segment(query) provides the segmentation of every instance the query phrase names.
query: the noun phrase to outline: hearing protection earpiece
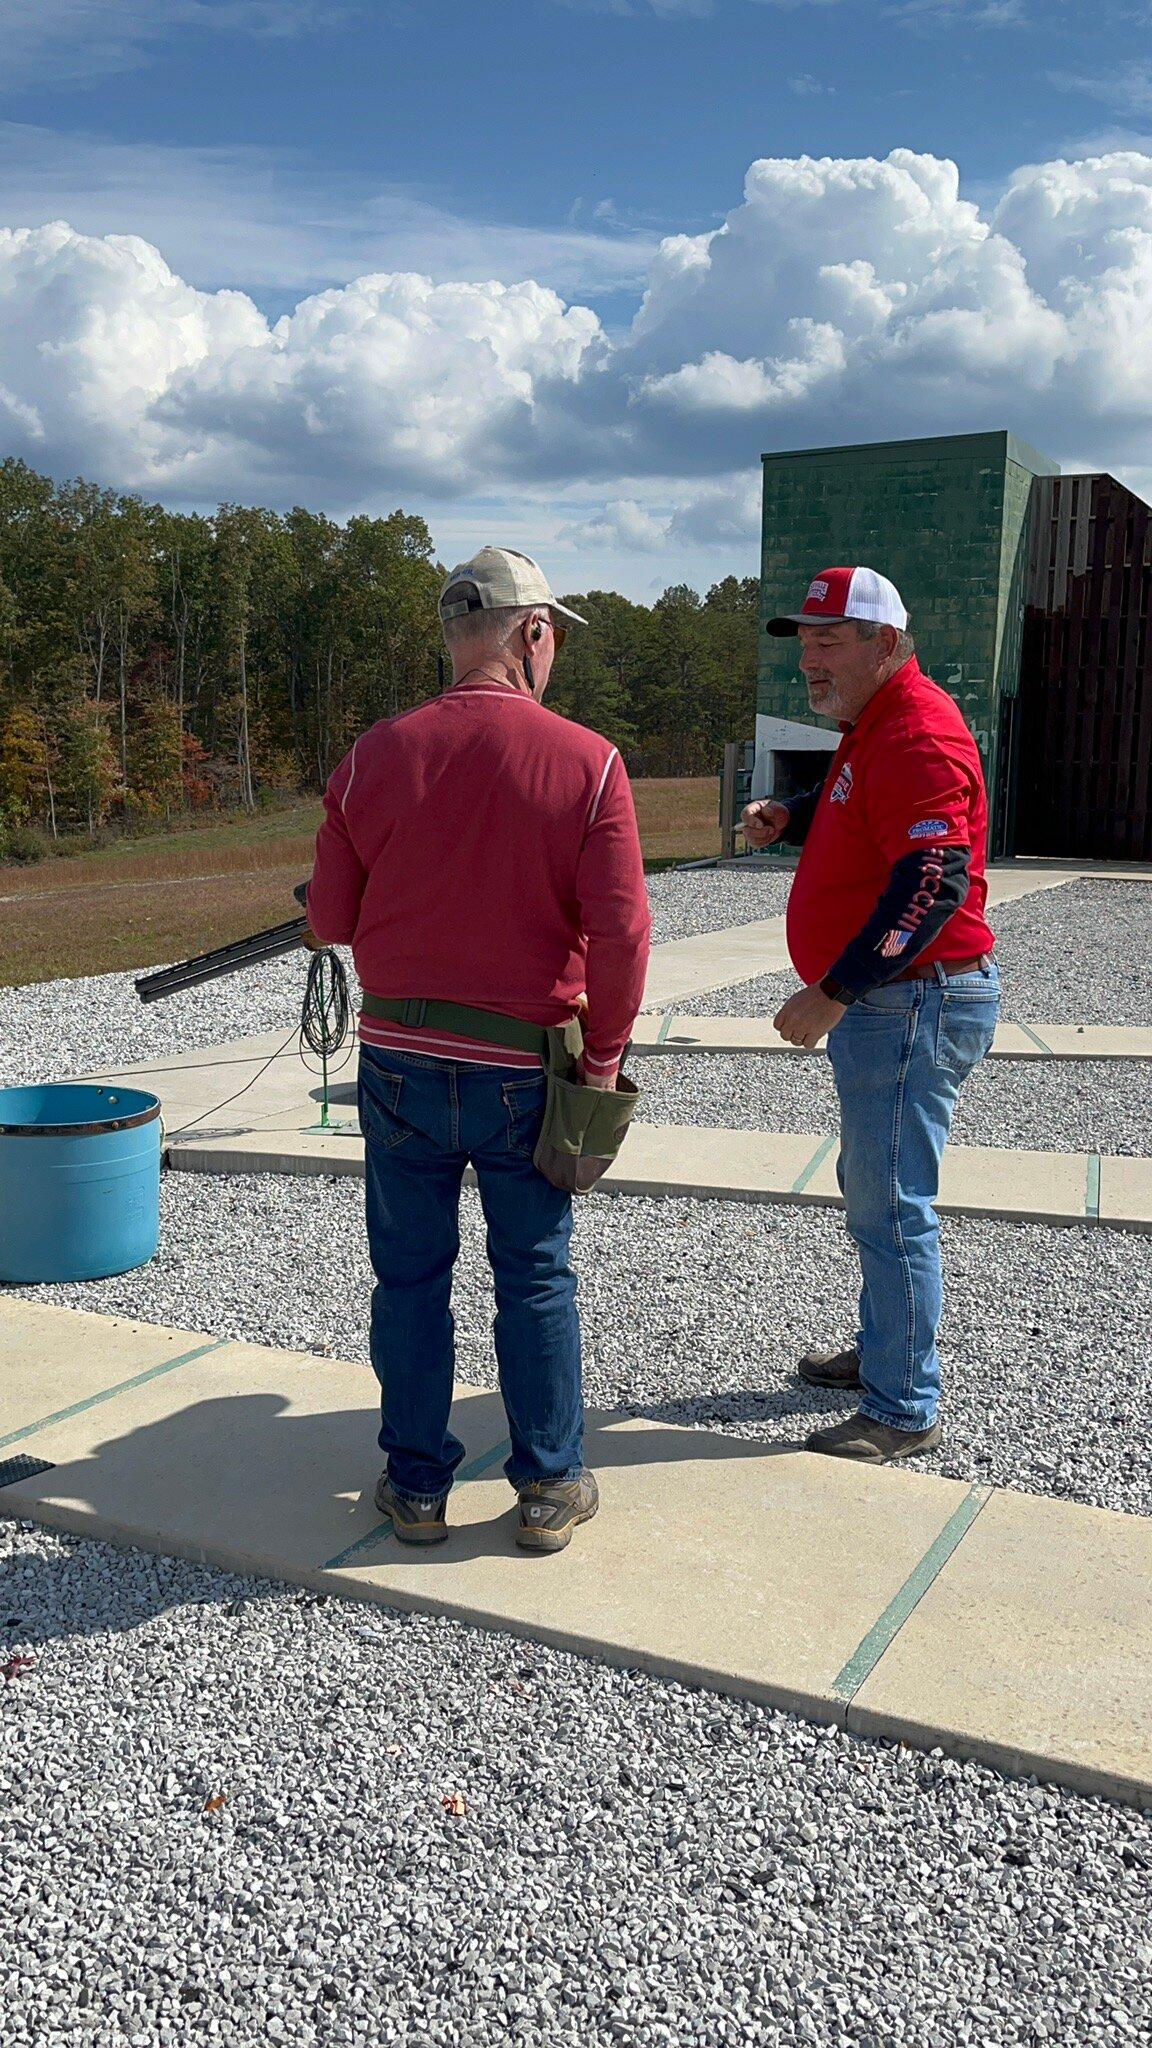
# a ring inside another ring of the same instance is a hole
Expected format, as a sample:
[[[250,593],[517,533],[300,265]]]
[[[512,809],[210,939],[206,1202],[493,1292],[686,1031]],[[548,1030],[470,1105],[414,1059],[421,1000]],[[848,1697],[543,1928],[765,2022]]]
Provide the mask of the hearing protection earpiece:
[[[542,636],[542,626],[538,621],[532,628],[530,637],[534,642],[538,642]]]

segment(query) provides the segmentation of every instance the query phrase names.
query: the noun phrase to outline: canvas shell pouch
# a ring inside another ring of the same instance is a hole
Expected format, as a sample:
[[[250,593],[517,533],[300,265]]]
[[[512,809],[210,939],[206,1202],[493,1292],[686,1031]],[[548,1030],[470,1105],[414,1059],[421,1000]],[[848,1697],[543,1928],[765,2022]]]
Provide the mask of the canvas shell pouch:
[[[579,1078],[578,1061],[584,1045],[579,1019],[549,1031],[545,1057],[547,1082],[545,1112],[533,1164],[553,1186],[572,1194],[590,1192],[620,1151],[640,1095],[639,1086],[621,1073],[612,1091],[586,1086]]]

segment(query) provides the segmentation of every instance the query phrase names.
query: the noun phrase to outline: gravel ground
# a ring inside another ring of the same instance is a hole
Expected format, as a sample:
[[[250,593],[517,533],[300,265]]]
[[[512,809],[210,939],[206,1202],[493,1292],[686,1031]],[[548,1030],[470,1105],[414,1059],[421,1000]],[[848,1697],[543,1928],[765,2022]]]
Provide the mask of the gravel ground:
[[[975,1070],[963,1090],[953,1123],[953,1141],[963,1145],[1152,1156],[1152,1086],[1147,1063],[1134,1060],[1038,1063],[1025,1060],[988,1060]],[[638,1115],[648,1121],[771,1131],[827,1133],[838,1129],[838,1111],[829,1060],[823,1052],[813,1056],[690,1054],[643,1057],[632,1065],[646,1092]]]
[[[761,864],[739,869],[696,870],[688,872],[665,871],[647,878],[653,917],[653,945],[784,914],[794,870]]]
[[[1152,1021],[1152,884],[1091,881],[1060,886],[1005,905],[991,914],[1002,978],[1002,1013],[1006,1019],[1030,1023],[1061,1022],[1147,1027]],[[795,974],[787,971],[758,977],[692,998],[679,1007],[686,1013],[701,1015],[772,1015],[798,984]]]
[[[586,1395],[590,1405],[772,1441],[792,1441],[844,1403],[793,1381],[792,1362],[811,1344],[851,1335],[858,1277],[852,1248],[836,1212],[726,1202],[599,1196],[581,1202],[576,1245],[585,1335]],[[940,1339],[946,1374],[946,1444],[924,1469],[1139,1513],[1152,1513],[1152,1470],[1143,1433],[1132,1428],[1152,1399],[1152,1264],[1147,1237],[1119,1232],[947,1218],[943,1222],[948,1299]],[[31,1297],[292,1348],[326,1345],[338,1356],[367,1360],[366,1321],[371,1280],[363,1239],[361,1184],[352,1180],[177,1175],[164,1178],[161,1252],[148,1268],[107,1281],[21,1290]],[[490,1288],[477,1198],[466,1191],[455,1296],[460,1376],[476,1384],[495,1385]]]
[[[5,1887],[21,1936],[4,1941],[5,2039],[13,2048],[160,2048],[160,2044],[388,2044],[388,2048],[585,2048],[589,2042],[641,2047],[970,2048],[1148,2041],[1152,2028],[1148,1817],[967,1765],[866,1742],[789,1717],[452,1623],[345,1604],[179,1562],[57,1537],[22,1524],[0,1528],[9,1640],[35,1660],[5,1691],[0,1766],[6,1813]],[[453,1818],[443,1801],[456,1793],[468,1810]]]
[[[400,1616],[0,1521],[7,1649],[32,1658],[4,1684],[0,1755],[11,1932],[0,1931],[6,2039],[16,2048],[144,2048],[383,2043],[389,2048],[582,2048],[600,2041],[633,2047],[1006,2048],[1152,2041],[1151,1819],[1106,1804],[815,1727],[798,1719],[436,1619]],[[724,1203],[589,1197],[577,1233],[591,1403],[763,1441],[793,1440],[839,1404],[790,1378],[799,1350],[849,1333],[856,1266],[835,1214]],[[927,1469],[1152,1514],[1152,1473],[1133,1419],[1147,1414],[1152,1373],[1152,1275],[1145,1238],[946,1219],[946,1444]],[[366,1361],[367,1269],[357,1182],[176,1176],[164,1178],[162,1252],[145,1271],[82,1287],[25,1290],[44,1298]],[[125,976],[0,993],[0,1069],[10,1079],[77,1072],[294,1024],[303,976],[294,960],[144,1011]],[[965,1112],[989,1129],[1112,1131],[1137,1112],[1114,1068],[1025,1068],[978,1074]],[[693,1117],[757,1089],[774,1126],[829,1127],[824,1063],[700,1057],[645,1065],[654,1092],[691,1089]],[[767,914],[766,881],[719,873],[652,881],[662,938]],[[491,1385],[490,1296],[477,1201],[465,1195],[457,1301],[461,1377]],[[1097,894],[1086,922],[1100,973]]]
[[[1017,1022],[1056,1021],[1141,1027],[1152,1024],[1152,883],[1086,880],[1047,890],[1004,906],[991,914],[1005,981],[1004,1015]]]

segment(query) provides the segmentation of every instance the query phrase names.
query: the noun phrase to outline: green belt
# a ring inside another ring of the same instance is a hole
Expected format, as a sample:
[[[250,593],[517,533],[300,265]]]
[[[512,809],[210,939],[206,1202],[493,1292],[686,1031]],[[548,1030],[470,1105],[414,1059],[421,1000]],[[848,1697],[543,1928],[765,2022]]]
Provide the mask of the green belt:
[[[543,1059],[548,1043],[547,1028],[504,1014],[450,1002],[421,999],[386,999],[364,991],[361,1010],[367,1016],[397,1023],[413,1029],[439,1030],[470,1037],[482,1042],[534,1053]]]

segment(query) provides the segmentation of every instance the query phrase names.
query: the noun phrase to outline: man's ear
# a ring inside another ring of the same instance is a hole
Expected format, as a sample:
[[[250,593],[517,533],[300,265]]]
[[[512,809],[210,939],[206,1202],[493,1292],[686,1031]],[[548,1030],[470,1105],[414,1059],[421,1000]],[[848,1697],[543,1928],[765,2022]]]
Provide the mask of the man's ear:
[[[898,644],[899,634],[893,626],[885,624],[880,627],[878,636],[882,653],[882,657],[885,662],[889,661],[895,653]]]

